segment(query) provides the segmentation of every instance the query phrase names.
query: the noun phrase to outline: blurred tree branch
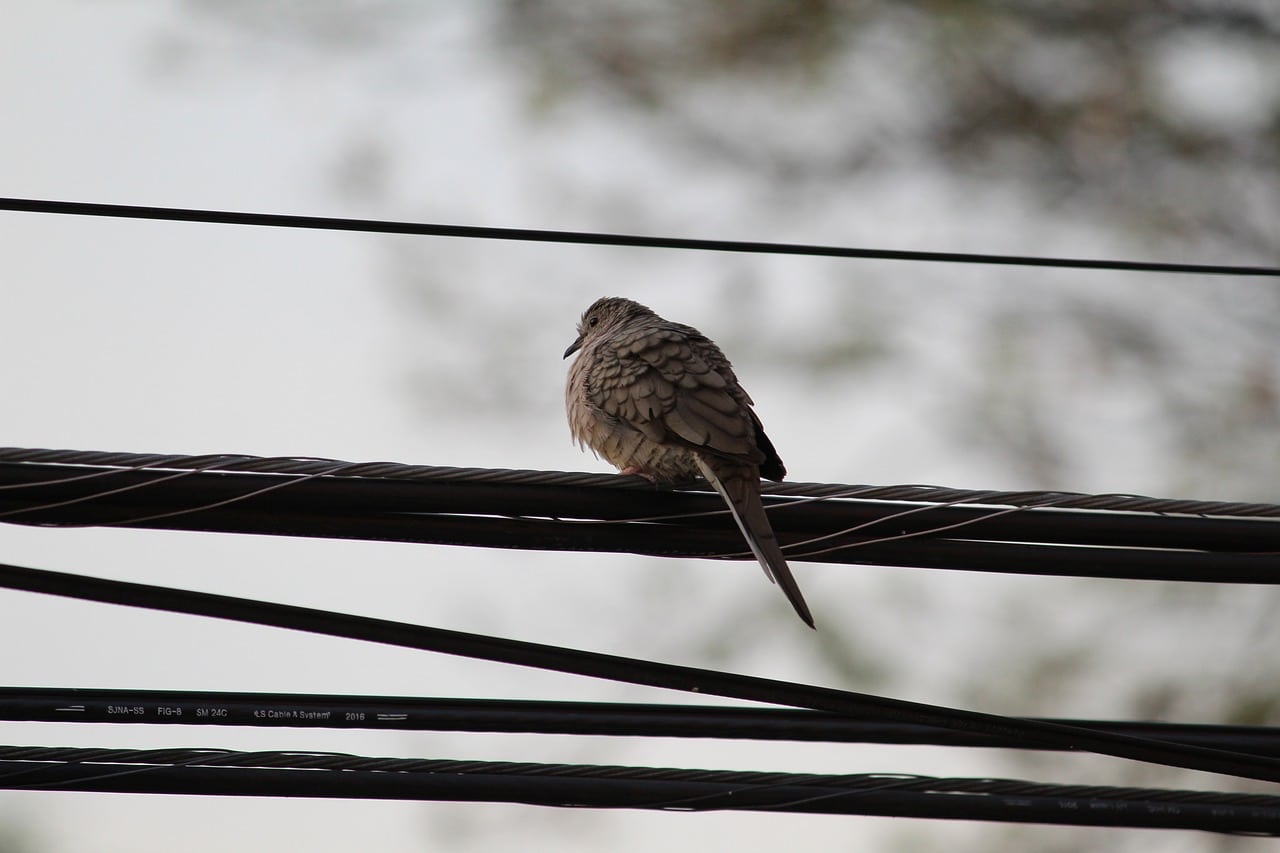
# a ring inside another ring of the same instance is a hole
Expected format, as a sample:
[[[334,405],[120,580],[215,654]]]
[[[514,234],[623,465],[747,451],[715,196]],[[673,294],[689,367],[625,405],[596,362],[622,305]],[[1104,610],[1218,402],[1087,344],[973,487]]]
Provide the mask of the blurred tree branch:
[[[961,238],[1037,253],[1050,238],[1103,251],[1275,265],[1280,259],[1280,5],[1270,0],[1077,0],[819,0],[738,2],[509,0],[489,8],[494,66],[521,82],[533,116],[554,129],[558,146],[584,148],[564,115],[585,104],[592,120],[640,135],[666,183],[597,185],[578,171],[545,165],[530,209],[549,218],[570,197],[612,229],[616,198],[663,212],[663,229],[698,220],[671,212],[680,179],[716,174],[733,190],[709,193],[716,224],[802,234],[827,224],[843,235],[857,212],[919,224],[923,249]],[[765,260],[746,265],[716,258],[694,272],[708,281],[702,304],[736,307],[712,333],[752,376],[772,368],[842,429],[865,411],[898,405],[908,389],[927,401],[914,411],[947,450],[978,470],[1040,488],[1095,490],[1091,477],[1125,488],[1211,498],[1276,500],[1280,471],[1280,290],[1267,282],[1086,276],[865,265],[786,266],[805,280],[775,281]],[[1014,580],[982,610],[935,579],[905,572],[868,593],[865,609],[849,603],[849,628],[822,632],[814,659],[836,680],[926,688],[923,694],[1010,713],[1142,715],[1257,723],[1277,719],[1275,590],[1083,582],[1054,597]],[[535,255],[544,266],[490,259],[481,248],[448,255],[403,241],[388,251],[388,269],[413,317],[422,394],[433,415],[552,413],[558,396],[509,368],[536,353],[558,355],[575,318],[531,283],[605,279],[599,292],[625,292],[672,268]],[[422,24],[432,7],[404,2],[314,4],[299,0],[225,4],[187,0],[203,13],[318,46],[369,50]],[[729,622],[704,625],[708,654],[731,658],[778,641],[737,612]],[[1040,849],[1082,849],[1084,835],[993,829],[972,849],[990,849],[995,836]],[[391,172],[398,153],[361,128],[368,149],[339,178]],[[1198,838],[1182,849],[1232,849],[1237,841]],[[962,628],[978,647],[960,650],[946,632],[983,615]],[[462,357],[494,379],[475,384],[460,364]],[[1145,453],[1154,464],[1112,470]],[[941,830],[933,849],[954,849]],[[941,684],[939,657],[955,675]],[[800,317],[773,310],[791,301]]]

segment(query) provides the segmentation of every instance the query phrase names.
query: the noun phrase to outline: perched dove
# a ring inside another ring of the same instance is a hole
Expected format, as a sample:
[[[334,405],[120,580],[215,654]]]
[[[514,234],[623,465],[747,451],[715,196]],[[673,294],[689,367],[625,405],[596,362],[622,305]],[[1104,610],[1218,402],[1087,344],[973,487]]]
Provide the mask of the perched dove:
[[[815,623],[782,553],[762,505],[759,477],[782,480],[786,469],[751,407],[752,400],[739,384],[730,363],[716,344],[692,327],[664,320],[647,307],[625,298],[607,297],[594,302],[581,317],[576,340],[565,350],[564,357],[580,352],[570,369],[566,387],[566,409],[573,438],[627,474],[637,474],[655,482],[678,482],[701,476],[711,483],[726,501],[744,537],[770,580],[778,583],[802,620],[812,628]]]

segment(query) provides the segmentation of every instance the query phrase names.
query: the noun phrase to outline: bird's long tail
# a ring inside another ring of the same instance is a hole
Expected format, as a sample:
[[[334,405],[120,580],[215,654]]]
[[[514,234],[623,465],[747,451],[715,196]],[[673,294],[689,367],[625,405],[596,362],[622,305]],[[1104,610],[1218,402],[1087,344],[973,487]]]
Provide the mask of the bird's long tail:
[[[770,580],[778,584],[802,620],[812,628],[816,628],[814,620],[784,557],[775,534],[765,512],[761,498],[758,472],[751,468],[717,461],[709,461],[699,456],[696,461],[703,475],[723,497],[749,546]]]

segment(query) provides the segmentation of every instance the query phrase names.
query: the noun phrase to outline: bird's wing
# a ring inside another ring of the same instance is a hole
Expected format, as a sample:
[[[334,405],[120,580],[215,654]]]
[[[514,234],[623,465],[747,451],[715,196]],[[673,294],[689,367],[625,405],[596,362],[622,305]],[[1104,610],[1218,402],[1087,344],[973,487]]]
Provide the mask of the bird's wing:
[[[603,351],[596,380],[587,391],[592,404],[609,416],[642,432],[649,440],[681,445],[756,465],[765,459],[756,442],[755,427],[748,407],[749,399],[738,385],[723,356],[710,341],[696,333],[669,327],[648,327],[620,337]]]

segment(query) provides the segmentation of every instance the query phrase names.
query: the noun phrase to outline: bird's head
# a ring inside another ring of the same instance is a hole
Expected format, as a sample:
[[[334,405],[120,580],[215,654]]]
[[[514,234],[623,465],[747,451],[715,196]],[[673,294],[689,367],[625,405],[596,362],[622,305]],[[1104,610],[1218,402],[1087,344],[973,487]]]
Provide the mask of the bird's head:
[[[578,336],[563,354],[565,359],[593,340],[606,334],[635,318],[640,318],[655,315],[649,308],[631,300],[620,297],[605,297],[597,300],[584,312],[577,326]]]

